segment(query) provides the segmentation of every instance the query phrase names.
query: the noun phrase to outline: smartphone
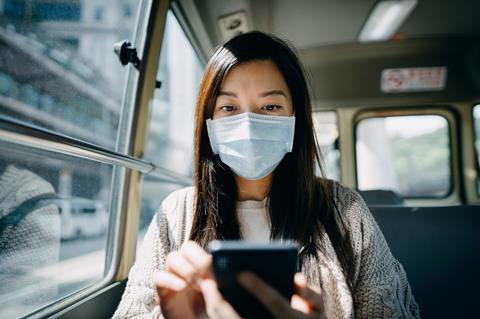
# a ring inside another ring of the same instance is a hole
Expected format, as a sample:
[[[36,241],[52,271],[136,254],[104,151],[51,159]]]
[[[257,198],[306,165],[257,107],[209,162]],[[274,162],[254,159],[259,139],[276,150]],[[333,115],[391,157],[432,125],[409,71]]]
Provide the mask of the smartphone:
[[[297,246],[290,242],[273,242],[266,244],[258,244],[237,240],[233,241],[214,241],[209,244],[208,249],[213,258],[213,268],[218,287],[223,296],[234,308],[242,318],[273,318],[272,314],[252,295],[243,288],[237,281],[237,276],[240,272],[247,271],[252,272],[275,289],[289,301],[294,293],[294,275],[297,270],[298,249]]]

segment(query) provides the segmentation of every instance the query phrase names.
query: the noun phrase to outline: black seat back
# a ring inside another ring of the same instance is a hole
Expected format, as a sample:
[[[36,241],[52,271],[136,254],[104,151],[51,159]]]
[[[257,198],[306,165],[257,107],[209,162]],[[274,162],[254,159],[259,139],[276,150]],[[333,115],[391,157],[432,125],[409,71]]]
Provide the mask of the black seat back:
[[[471,318],[479,314],[480,296],[480,206],[424,207],[413,207],[371,206],[371,211],[384,234],[394,256],[401,262],[405,269],[415,298],[420,307],[422,318]]]
[[[358,192],[362,197],[367,204],[368,205],[403,205],[404,203],[403,198],[395,192],[391,190],[376,189],[378,190],[358,190]]]

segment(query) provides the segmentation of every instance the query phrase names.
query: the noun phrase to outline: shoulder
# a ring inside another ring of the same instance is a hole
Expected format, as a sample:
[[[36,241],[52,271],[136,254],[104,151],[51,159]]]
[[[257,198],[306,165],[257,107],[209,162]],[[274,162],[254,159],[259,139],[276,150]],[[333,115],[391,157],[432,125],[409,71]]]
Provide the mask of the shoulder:
[[[363,199],[356,190],[350,187],[346,186],[340,182],[333,180],[322,178],[317,179],[321,186],[321,191],[326,191],[330,193],[335,207],[340,214],[343,215],[352,211],[358,210],[360,208],[363,210],[368,209]]]
[[[52,185],[41,177],[28,170],[17,167],[13,165],[8,165],[0,176],[0,197],[4,198],[3,202],[9,205],[0,210],[0,219],[8,214],[9,214],[23,204],[33,200],[38,200],[39,196],[49,195],[54,196],[55,191]]]
[[[343,206],[347,206],[355,202],[359,202],[363,204],[364,202],[362,198],[356,190],[341,183],[342,182],[335,181],[331,181],[333,192],[335,197],[333,198],[338,202],[336,203]]]
[[[49,193],[54,193],[54,189],[51,184],[36,174],[26,169],[20,168],[13,165],[8,165],[1,177],[1,184],[7,184],[10,190],[14,190],[15,192],[16,200],[20,202],[25,200],[42,194]]]
[[[169,239],[174,245],[179,246],[185,239],[192,220],[194,201],[195,190],[193,186],[189,186],[174,191],[165,198],[161,204],[156,214],[157,223],[162,224],[168,231]]]
[[[179,207],[184,206],[186,202],[193,201],[194,193],[194,186],[188,186],[174,191],[168,195],[162,202],[160,207],[162,212],[167,213],[176,211]]]
[[[326,180],[328,186],[329,186],[333,201],[336,209],[340,215],[347,218],[361,217],[366,214],[370,214],[367,206],[360,194],[354,189],[350,187],[346,186],[340,182],[332,180]]]
[[[342,223],[346,228],[345,230],[349,233],[354,245],[361,241],[368,240],[376,236],[381,233],[375,220],[365,202],[361,196],[356,190],[336,181],[329,181],[331,189],[333,202],[337,212],[336,217],[342,221]]]

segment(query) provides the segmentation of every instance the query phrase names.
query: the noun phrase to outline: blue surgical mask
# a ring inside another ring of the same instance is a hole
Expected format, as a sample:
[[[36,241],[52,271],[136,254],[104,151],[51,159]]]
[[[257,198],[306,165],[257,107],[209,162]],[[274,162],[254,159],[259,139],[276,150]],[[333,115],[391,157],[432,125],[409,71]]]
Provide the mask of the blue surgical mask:
[[[229,116],[213,120],[209,119],[206,121],[209,139],[214,154],[218,154],[223,163],[229,166],[235,174],[249,180],[255,180],[265,177],[273,171],[284,157],[286,153],[291,152],[293,144],[295,123],[295,117],[262,115],[254,113],[247,112],[237,115]]]

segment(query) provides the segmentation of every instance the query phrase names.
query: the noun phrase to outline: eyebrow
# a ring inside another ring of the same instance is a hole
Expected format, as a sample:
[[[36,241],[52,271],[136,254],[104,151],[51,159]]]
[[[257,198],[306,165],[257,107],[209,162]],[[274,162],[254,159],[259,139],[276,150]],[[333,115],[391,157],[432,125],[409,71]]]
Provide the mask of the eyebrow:
[[[285,97],[285,98],[287,97],[284,91],[280,90],[270,90],[260,94],[260,96],[264,97],[272,95],[281,95]],[[220,91],[218,95],[219,96],[226,96],[237,97],[237,94],[233,93],[235,92],[225,91]]]
[[[285,93],[283,92],[285,91],[279,90],[271,90],[269,91],[264,92],[260,95],[263,97],[269,96],[272,95],[282,95],[286,98],[287,97]]]
[[[218,96],[228,96],[237,97],[237,95],[235,93],[227,91],[220,91],[218,94]]]

